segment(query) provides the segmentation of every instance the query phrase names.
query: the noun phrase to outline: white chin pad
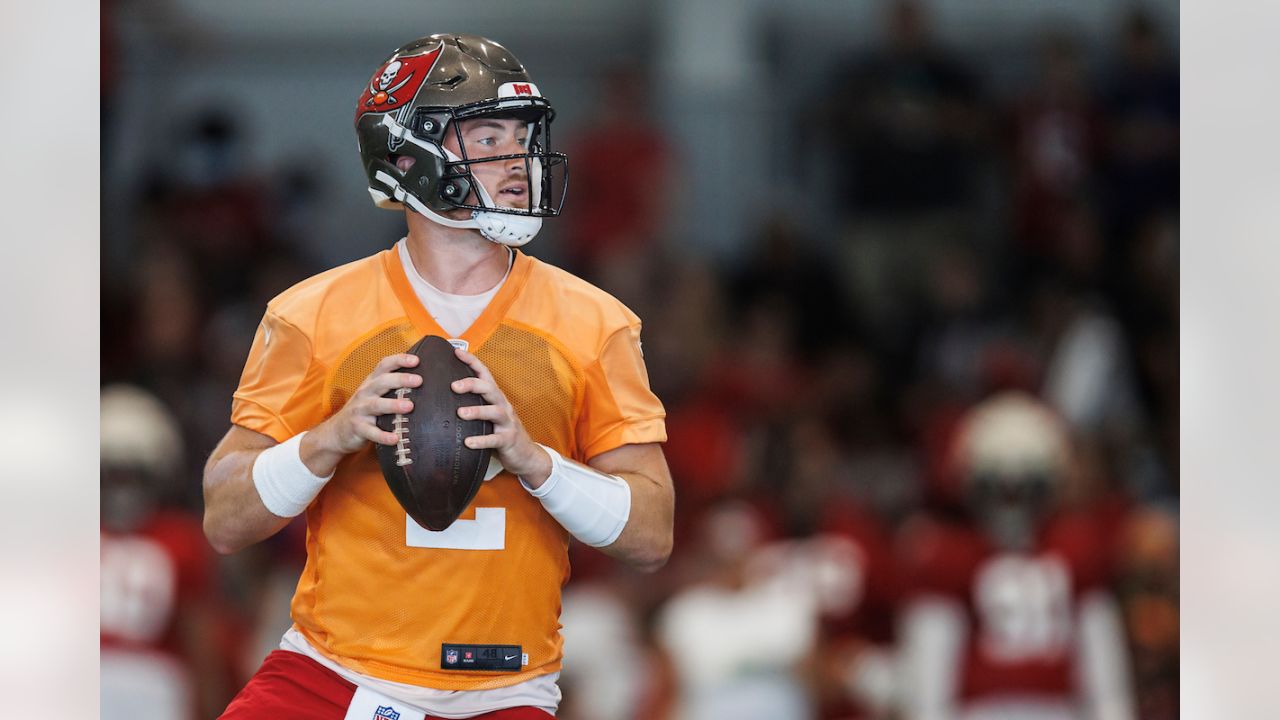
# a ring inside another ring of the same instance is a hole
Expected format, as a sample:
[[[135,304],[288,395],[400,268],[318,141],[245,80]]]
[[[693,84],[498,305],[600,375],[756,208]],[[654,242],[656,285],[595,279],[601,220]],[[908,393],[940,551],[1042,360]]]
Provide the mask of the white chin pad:
[[[474,218],[478,229],[483,236],[494,242],[513,247],[523,246],[533,239],[541,228],[543,218],[481,211],[474,211]]]
[[[491,241],[514,247],[522,246],[532,240],[541,228],[542,218],[537,216],[512,214],[474,210],[473,217],[481,234]],[[474,185],[483,206],[497,207],[481,183],[477,181]]]

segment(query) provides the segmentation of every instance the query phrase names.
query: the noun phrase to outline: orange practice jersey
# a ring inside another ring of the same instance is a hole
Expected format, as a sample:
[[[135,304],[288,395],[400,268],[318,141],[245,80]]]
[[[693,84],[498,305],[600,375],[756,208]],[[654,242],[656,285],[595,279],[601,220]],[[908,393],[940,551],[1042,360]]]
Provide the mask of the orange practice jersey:
[[[382,477],[371,447],[344,459],[333,478],[307,510],[307,561],[291,605],[295,625],[319,651],[347,667],[371,676],[445,690],[471,690],[506,686],[560,669],[562,641],[559,633],[560,591],[569,574],[567,532],[506,471],[483,485],[472,504],[449,529],[435,534],[419,527],[398,504]],[[533,440],[581,461],[623,445],[666,441],[664,409],[651,391],[639,346],[640,320],[615,298],[566,272],[517,251],[509,277],[485,310],[461,338],[491,371]],[[420,305],[395,249],[314,276],[278,296],[268,306],[233,401],[232,422],[282,441],[317,425],[341,407],[382,357],[404,351],[425,334],[449,337]],[[442,644],[517,645],[528,658],[519,672],[442,670]]]

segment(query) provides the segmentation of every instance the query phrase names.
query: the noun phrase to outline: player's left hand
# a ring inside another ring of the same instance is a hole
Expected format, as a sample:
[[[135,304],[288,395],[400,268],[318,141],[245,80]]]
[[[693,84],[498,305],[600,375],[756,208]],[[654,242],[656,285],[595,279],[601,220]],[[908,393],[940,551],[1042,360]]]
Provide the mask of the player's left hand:
[[[489,420],[493,426],[492,434],[467,438],[464,444],[473,449],[492,448],[499,461],[510,472],[522,478],[533,487],[539,486],[551,472],[551,457],[531,439],[512,406],[498,386],[488,368],[473,354],[459,348],[454,353],[476,373],[476,377],[456,381],[450,386],[455,393],[474,393],[479,395],[489,404],[458,408],[459,417],[466,420]]]

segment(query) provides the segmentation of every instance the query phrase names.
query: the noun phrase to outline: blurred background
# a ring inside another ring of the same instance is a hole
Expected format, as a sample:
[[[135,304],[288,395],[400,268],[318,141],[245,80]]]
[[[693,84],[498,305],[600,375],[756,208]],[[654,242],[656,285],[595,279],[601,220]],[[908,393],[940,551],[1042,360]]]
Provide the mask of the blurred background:
[[[216,557],[201,535],[201,465],[227,427],[231,396],[267,300],[307,275],[387,248],[403,234],[403,219],[369,202],[349,122],[362,85],[390,50],[412,37],[449,30],[487,35],[515,52],[556,106],[555,144],[570,155],[571,188],[564,210],[526,250],[602,286],[642,316],[650,382],[668,410],[667,456],[677,486],[677,538],[672,562],[655,576],[640,576],[577,544],[564,602],[564,718],[1170,718],[1178,716],[1178,406],[1179,116],[1178,9],[1176,2],[794,1],[520,2],[330,4],[120,0],[102,3],[102,717],[214,718],[279,640],[304,554],[301,524],[232,557]]]

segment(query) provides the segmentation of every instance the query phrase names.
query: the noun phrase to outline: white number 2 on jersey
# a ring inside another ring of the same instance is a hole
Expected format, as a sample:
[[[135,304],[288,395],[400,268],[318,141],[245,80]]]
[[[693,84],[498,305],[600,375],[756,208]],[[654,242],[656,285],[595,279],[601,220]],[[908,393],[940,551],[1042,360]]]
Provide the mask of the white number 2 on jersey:
[[[505,508],[494,508],[478,507],[475,511],[475,519],[471,520],[458,519],[444,531],[432,531],[422,528],[406,513],[406,545],[410,547],[463,550],[505,550]]]

